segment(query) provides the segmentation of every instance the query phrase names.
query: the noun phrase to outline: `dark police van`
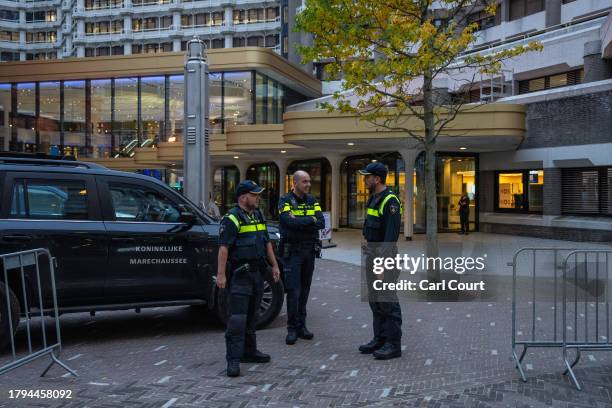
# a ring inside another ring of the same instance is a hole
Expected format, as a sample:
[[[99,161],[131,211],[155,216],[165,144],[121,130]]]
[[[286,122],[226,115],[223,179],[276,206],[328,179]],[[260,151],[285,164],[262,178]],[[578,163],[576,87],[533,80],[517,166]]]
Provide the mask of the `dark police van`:
[[[107,310],[141,309],[145,307],[183,305],[205,305],[223,320],[225,312],[222,292],[217,289],[214,280],[216,275],[219,224],[180,194],[158,180],[147,176],[110,170],[100,165],[75,161],[11,157],[0,154],[0,250],[2,254],[37,248],[47,248],[56,259],[56,278],[58,301],[60,313]],[[7,301],[13,304],[14,318],[24,313],[23,290],[19,287],[18,274],[9,276],[9,294],[5,289],[4,276],[0,276],[0,347],[8,345],[10,329],[7,314]],[[274,283],[270,272],[266,280],[265,290],[261,305],[259,327],[269,324],[279,313],[283,302],[282,282]],[[38,305],[34,274],[28,274],[28,292]],[[270,236],[277,244],[279,235],[275,229],[270,228]],[[45,305],[49,305],[49,299],[44,299]]]

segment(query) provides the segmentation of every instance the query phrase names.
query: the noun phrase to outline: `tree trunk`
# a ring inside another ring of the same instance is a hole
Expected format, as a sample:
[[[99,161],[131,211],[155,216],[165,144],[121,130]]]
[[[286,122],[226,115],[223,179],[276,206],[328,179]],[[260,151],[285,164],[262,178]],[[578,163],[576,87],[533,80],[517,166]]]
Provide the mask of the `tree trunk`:
[[[426,201],[426,256],[434,258],[438,256],[438,239],[437,234],[438,230],[437,211],[436,165],[434,130],[434,107],[432,83],[432,74],[427,72],[424,76],[423,97],[424,101],[425,155],[425,179]],[[427,276],[430,281],[440,281],[440,270],[436,269],[436,262],[432,262],[427,269]]]

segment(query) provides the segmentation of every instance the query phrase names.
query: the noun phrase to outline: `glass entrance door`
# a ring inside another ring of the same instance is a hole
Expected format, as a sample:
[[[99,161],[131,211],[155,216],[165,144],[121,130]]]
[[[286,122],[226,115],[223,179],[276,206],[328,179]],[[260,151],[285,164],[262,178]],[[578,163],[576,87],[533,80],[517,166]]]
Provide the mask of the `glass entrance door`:
[[[460,231],[459,201],[463,193],[466,192],[470,200],[469,211],[469,226],[470,231],[475,231],[476,209],[476,183],[475,179],[476,169],[476,160],[474,156],[462,156],[440,155],[436,158],[436,165],[438,209],[438,228],[440,232],[451,232]]]

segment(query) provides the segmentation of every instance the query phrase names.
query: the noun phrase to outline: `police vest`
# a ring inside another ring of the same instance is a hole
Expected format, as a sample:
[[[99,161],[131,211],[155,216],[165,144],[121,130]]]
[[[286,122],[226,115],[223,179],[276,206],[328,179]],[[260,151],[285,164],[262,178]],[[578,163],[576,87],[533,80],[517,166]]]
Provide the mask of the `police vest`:
[[[316,200],[315,198],[309,195],[306,196],[304,202],[298,203],[292,193],[289,193],[281,199],[286,200],[279,213],[291,212],[296,217],[300,217],[305,216],[310,217],[314,217],[317,211],[322,211],[320,204]],[[319,235],[318,231],[311,228],[305,229],[301,231],[293,229],[284,229],[281,223],[281,236],[288,242],[293,242],[315,241],[319,239]]]
[[[265,221],[259,210],[255,210],[253,214],[249,215],[241,209],[232,209],[226,215],[234,224],[238,230],[237,237],[229,251],[230,260],[237,262],[245,262],[265,259],[266,255],[266,245],[265,234],[267,229]]]
[[[384,237],[384,229],[382,217],[383,217],[385,207],[390,199],[395,198],[400,205],[400,216],[403,212],[401,202],[396,195],[392,193],[388,193],[387,195],[381,195],[370,203],[367,208],[366,218],[364,224],[364,237],[369,241],[381,241]]]

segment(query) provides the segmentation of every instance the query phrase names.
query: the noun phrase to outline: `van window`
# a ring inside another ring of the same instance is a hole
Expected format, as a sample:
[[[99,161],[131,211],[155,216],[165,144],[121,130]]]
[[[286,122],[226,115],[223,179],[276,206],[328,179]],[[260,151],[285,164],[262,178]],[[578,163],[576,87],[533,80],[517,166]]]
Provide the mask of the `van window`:
[[[112,183],[109,184],[110,190],[116,221],[166,222],[178,222],[181,212],[177,205],[164,195],[154,190],[142,186]]]
[[[10,216],[15,218],[44,219],[88,220],[89,216],[88,205],[88,193],[85,181],[41,180],[30,180],[17,180],[13,186]]]

